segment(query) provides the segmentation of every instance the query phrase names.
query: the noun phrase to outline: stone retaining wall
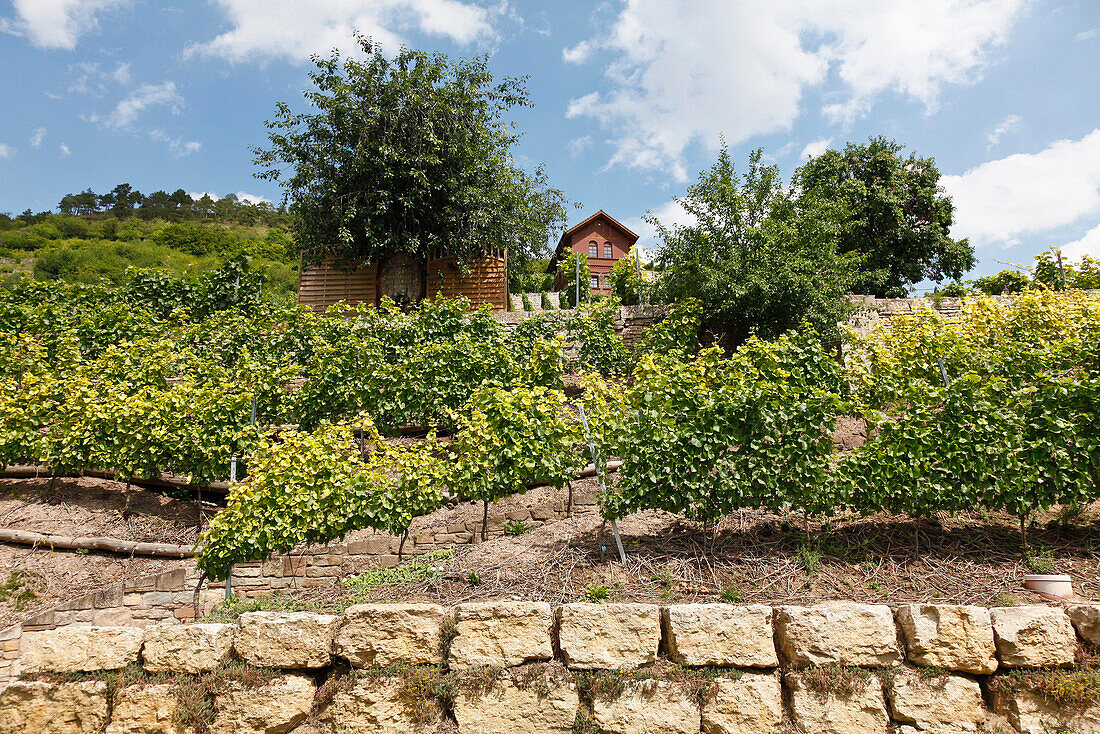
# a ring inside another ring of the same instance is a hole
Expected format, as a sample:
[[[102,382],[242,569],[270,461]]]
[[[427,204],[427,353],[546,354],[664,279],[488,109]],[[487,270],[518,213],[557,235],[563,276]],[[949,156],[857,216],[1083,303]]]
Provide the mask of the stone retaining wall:
[[[432,732],[447,719],[462,734],[597,731],[615,734],[717,734],[783,732],[938,734],[985,731],[1100,732],[1100,706],[1082,698],[1081,705],[1059,707],[1019,676],[1016,671],[1075,671],[1074,656],[1100,642],[1100,604],[984,608],[971,606],[911,604],[896,608],[839,602],[808,607],[716,604],[567,604],[556,609],[543,602],[496,601],[461,604],[451,610],[434,604],[367,604],[349,608],[344,615],[257,612],[242,615],[238,624],[157,625],[143,630],[127,627],[70,628],[26,633],[21,641],[25,675],[53,674],[53,679],[19,681],[0,689],[0,732],[181,732],[172,722],[181,678],[216,669],[235,658],[250,666],[278,671],[250,687],[234,684],[214,692],[212,732],[287,732],[310,718],[311,731]],[[175,683],[157,681],[121,688],[112,696],[94,673],[136,665],[151,673],[176,673]],[[77,682],[49,682],[74,672],[94,674]]]
[[[234,595],[247,599],[276,592],[330,585],[340,578],[374,568],[394,567],[400,560],[428,552],[481,541],[481,514],[457,509],[442,509],[428,516],[415,519],[406,538],[382,533],[357,533],[352,541],[310,547],[261,562],[234,565],[230,586]],[[176,623],[204,615],[225,598],[224,583],[204,584],[196,611],[193,596],[200,577],[192,562],[177,569],[116,584],[69,600],[0,632],[0,684],[19,676],[19,641],[24,632],[36,632],[72,626],[123,626],[144,627],[165,623]],[[595,489],[578,486],[570,498],[569,491],[540,488],[523,495],[512,496],[491,505],[485,533],[487,540],[503,536],[505,521],[524,522],[530,529],[576,514],[587,514],[597,512]]]

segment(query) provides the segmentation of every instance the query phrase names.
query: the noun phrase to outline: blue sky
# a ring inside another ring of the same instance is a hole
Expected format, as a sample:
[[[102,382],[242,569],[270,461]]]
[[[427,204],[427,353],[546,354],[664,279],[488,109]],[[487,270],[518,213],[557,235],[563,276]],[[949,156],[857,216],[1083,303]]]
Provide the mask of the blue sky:
[[[1027,263],[1049,245],[1063,246],[1068,254],[1100,256],[1100,8],[1098,0],[627,0],[599,2],[500,0],[203,0],[189,2],[126,0],[17,0],[0,2],[0,211],[55,208],[62,194],[90,187],[101,193],[124,181],[147,193],[160,188],[279,199],[279,188],[254,178],[249,146],[265,143],[264,123],[280,99],[302,107],[312,52],[352,48],[355,28],[396,49],[401,44],[458,55],[485,52],[498,75],[527,75],[535,108],[514,115],[525,134],[518,151],[522,164],[546,163],[552,182],[584,206],[573,214],[576,222],[601,207],[648,238],[652,231],[640,218],[649,210],[666,222],[683,218],[673,200],[713,159],[723,134],[737,162],[758,146],[788,174],[811,153],[882,133],[937,161],[957,208],[954,235],[971,237],[980,261],[972,276],[999,271],[1003,262]]]

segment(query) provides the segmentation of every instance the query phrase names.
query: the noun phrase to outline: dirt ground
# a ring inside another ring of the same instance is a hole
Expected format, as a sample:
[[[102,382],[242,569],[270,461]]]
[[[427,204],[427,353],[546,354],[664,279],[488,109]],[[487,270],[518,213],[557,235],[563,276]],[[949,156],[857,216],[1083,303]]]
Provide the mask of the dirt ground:
[[[0,527],[71,536],[105,536],[124,540],[165,542],[185,545],[194,543],[197,536],[195,504],[140,489],[132,490],[131,517],[124,518],[122,512],[125,502],[124,485],[109,481],[89,478],[58,479],[51,487],[50,479],[0,479]],[[0,544],[0,629],[68,598],[127,579],[158,573],[180,566],[187,561],[94,552],[87,553],[11,544]]]
[[[911,602],[966,603],[990,606],[1044,603],[1022,585],[1023,575],[1035,571],[1070,573],[1079,599],[1100,599],[1100,514],[1095,507],[1065,527],[1050,513],[1029,530],[1030,560],[1021,555],[1019,533],[1010,517],[962,515],[922,523],[918,551],[914,523],[906,518],[882,516],[834,522],[823,528],[814,524],[808,541],[799,522],[758,511],[726,519],[716,528],[705,528],[666,513],[648,510],[618,522],[628,558],[626,565],[620,564],[610,529],[597,516],[576,517],[513,536],[456,548],[454,558],[444,563],[440,578],[415,584],[381,585],[356,595],[341,586],[298,593],[297,604],[306,608],[337,609],[355,601],[428,600],[449,604],[472,600],[504,598],[543,600],[556,604],[589,599],[612,601],[683,602],[726,601],[738,603],[806,604],[835,599],[891,604]]]

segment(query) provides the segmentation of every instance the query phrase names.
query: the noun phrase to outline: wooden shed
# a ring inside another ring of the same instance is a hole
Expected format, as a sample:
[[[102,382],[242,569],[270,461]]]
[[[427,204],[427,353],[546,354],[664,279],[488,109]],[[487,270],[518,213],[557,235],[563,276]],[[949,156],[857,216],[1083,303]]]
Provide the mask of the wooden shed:
[[[486,305],[495,310],[506,310],[510,299],[507,274],[507,252],[467,261],[468,272],[464,274],[456,259],[450,256],[418,258],[408,253],[394,253],[380,262],[365,263],[350,267],[340,267],[331,259],[314,264],[303,264],[299,273],[298,302],[320,312],[343,300],[351,304],[366,303],[376,305],[387,296],[402,306],[410,306],[425,298],[440,295],[445,298],[467,297],[473,309]]]

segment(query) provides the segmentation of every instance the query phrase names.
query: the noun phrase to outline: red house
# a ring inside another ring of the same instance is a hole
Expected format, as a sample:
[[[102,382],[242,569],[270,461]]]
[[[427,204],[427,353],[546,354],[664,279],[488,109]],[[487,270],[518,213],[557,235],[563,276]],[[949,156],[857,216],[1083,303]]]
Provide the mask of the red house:
[[[601,209],[589,218],[569,229],[563,234],[547,269],[547,273],[556,272],[555,290],[561,291],[565,286],[567,274],[561,271],[560,264],[568,255],[570,250],[587,255],[587,262],[590,272],[592,294],[610,294],[610,285],[608,281],[608,273],[615,262],[627,254],[638,239],[636,235]]]

